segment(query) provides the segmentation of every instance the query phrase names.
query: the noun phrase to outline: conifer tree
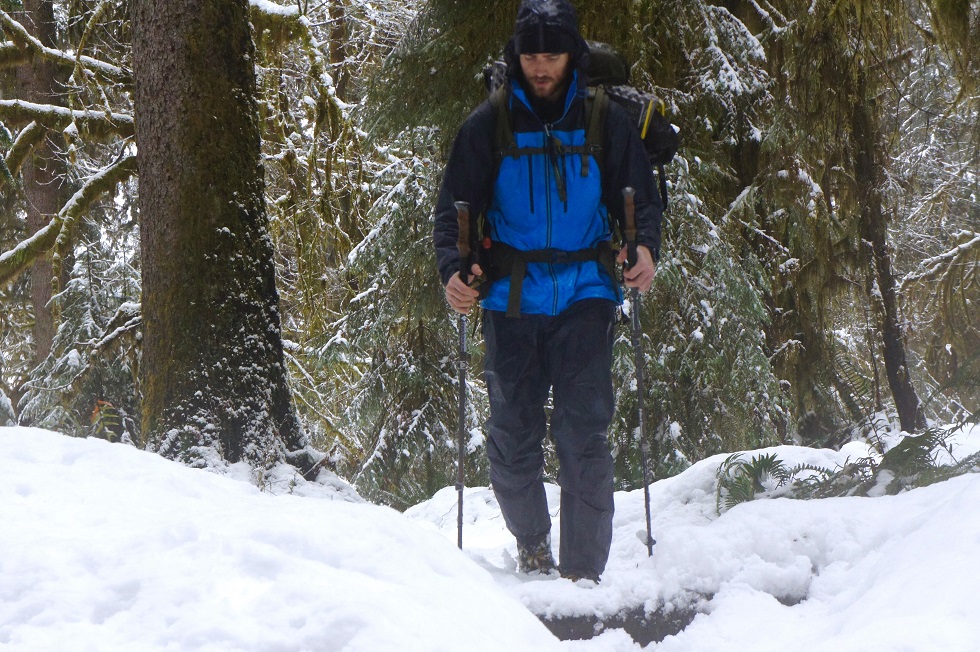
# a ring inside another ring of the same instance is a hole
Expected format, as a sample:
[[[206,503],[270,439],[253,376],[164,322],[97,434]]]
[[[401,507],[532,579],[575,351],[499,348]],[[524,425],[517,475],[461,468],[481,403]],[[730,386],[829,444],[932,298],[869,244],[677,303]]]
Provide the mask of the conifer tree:
[[[118,110],[130,79],[118,31],[121,9],[104,2],[95,7],[33,1],[22,7],[12,2],[2,8],[30,12],[0,12],[4,40],[0,47],[0,67],[19,66],[19,89],[12,87],[0,104],[5,135],[0,180],[6,210],[0,224],[0,283],[4,287],[3,383],[21,420],[77,434],[90,434],[89,417],[100,403],[109,400],[97,383],[81,382],[81,376],[127,376],[127,362],[110,353],[95,363],[89,347],[108,334],[100,331],[122,301],[138,298],[138,274],[103,274],[103,270],[139,267],[130,250],[116,247],[135,221],[127,218],[127,190],[121,187],[117,203],[103,198],[136,171],[128,140],[132,134],[132,117]],[[48,295],[28,303],[22,293],[26,285],[26,272],[33,267],[33,279]],[[28,24],[31,14],[48,15],[37,34],[14,18],[21,15]],[[40,335],[22,326],[29,318],[36,325],[49,320],[55,331]],[[91,310],[75,311],[79,297],[68,288],[84,286]],[[112,401],[132,406],[134,394],[131,384],[123,401],[113,389]],[[97,332],[99,337],[82,342],[73,335]],[[66,325],[65,311],[78,320]],[[82,52],[65,53],[80,43]],[[35,222],[31,229],[19,230],[31,220]]]
[[[816,382],[846,400],[844,369],[835,368],[835,321],[854,322],[861,318],[836,301],[848,296],[871,308],[867,359],[873,369],[880,364],[884,371],[902,428],[913,432],[924,425],[920,402],[913,384],[913,369],[906,352],[905,331],[899,311],[898,286],[887,229],[896,207],[886,188],[892,154],[884,133],[886,117],[894,105],[887,101],[890,79],[905,30],[910,29],[902,3],[859,3],[846,7],[818,2],[806,16],[800,18],[784,33],[793,39],[780,50],[789,73],[784,89],[788,110],[778,116],[791,122],[782,132],[792,140],[783,146],[797,151],[794,163],[804,184],[813,179],[813,209],[807,229],[812,234],[797,241],[805,247],[807,241],[818,244],[808,255],[793,256],[801,262],[793,291],[793,310],[807,309],[811,335],[800,346],[817,351],[826,382]],[[803,137],[797,135],[807,122],[811,127]],[[845,308],[845,315],[834,316],[838,305]],[[804,358],[812,361],[813,351]]]
[[[161,454],[197,465],[215,464],[214,454],[230,462],[244,461],[265,469],[290,457],[307,471],[310,460],[295,460],[307,443],[293,408],[284,365],[272,246],[267,230],[255,88],[254,47],[246,1],[197,0],[179,4],[141,0],[134,4],[133,23],[135,102],[140,150],[140,199],[143,300],[143,434]]]
[[[28,234],[32,235],[42,229],[60,209],[66,198],[65,193],[68,185],[66,165],[57,153],[65,147],[64,138],[56,131],[49,131],[42,136],[22,165],[23,187],[25,198],[26,221]],[[53,271],[50,256],[42,256],[32,263],[30,276],[34,321],[35,364],[42,362],[50,353],[54,337],[55,321],[52,311],[52,281]],[[54,63],[35,57],[18,70],[18,97],[34,103],[57,105],[65,105],[63,89],[67,74]],[[56,47],[57,27],[55,22],[53,2],[49,0],[25,0],[23,10],[13,14],[39,43],[48,47]]]
[[[671,196],[658,281],[641,306],[655,465],[662,476],[713,452],[748,448],[793,437],[810,445],[836,445],[875,426],[883,414],[916,418],[888,384],[890,376],[913,381],[922,416],[962,419],[977,411],[980,361],[977,207],[980,137],[976,90],[979,17],[970,2],[813,2],[806,12],[786,2],[575,1],[585,36],[614,44],[627,56],[636,86],[660,94],[681,134],[681,154],[667,170]],[[281,303],[284,354],[301,425],[364,495],[402,508],[448,483],[454,468],[456,323],[443,301],[428,240],[434,195],[449,144],[463,118],[486,96],[480,73],[510,35],[519,0],[349,2],[250,5],[263,191],[243,181],[245,212],[262,231],[261,193]],[[155,280],[141,287],[134,166],[130,19],[125,5],[54,2],[60,42],[47,49],[8,13],[1,15],[0,66],[8,70],[39,57],[55,63],[70,110],[0,99],[0,201],[0,388],[19,417],[74,433],[140,440],[142,298],[156,301]],[[50,226],[28,241],[21,165],[45,133],[55,142],[67,181],[82,192],[61,202]],[[626,327],[616,347],[617,415],[612,432],[622,487],[639,484],[633,358]],[[27,268],[49,252],[56,263],[55,314],[61,316],[51,355],[35,368]],[[486,409],[479,369],[480,335],[471,323],[468,482],[484,482],[480,430]],[[265,440],[245,455],[251,464],[266,465],[294,446]],[[204,143],[225,132],[185,113]],[[271,266],[256,274],[268,288]],[[118,186],[115,202],[97,199]],[[255,323],[274,318],[262,308]]]

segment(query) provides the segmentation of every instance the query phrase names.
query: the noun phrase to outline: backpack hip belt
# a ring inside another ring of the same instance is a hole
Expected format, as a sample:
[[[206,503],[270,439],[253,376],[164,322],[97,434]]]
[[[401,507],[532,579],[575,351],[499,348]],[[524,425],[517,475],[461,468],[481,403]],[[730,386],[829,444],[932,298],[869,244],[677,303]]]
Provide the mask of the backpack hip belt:
[[[611,279],[615,280],[615,254],[609,241],[602,241],[596,247],[572,251],[553,249],[522,250],[501,242],[494,242],[490,249],[491,261],[489,278],[493,281],[508,277],[510,278],[507,312],[507,317],[521,317],[521,292],[528,263],[564,264],[569,263],[596,262],[605,270]]]

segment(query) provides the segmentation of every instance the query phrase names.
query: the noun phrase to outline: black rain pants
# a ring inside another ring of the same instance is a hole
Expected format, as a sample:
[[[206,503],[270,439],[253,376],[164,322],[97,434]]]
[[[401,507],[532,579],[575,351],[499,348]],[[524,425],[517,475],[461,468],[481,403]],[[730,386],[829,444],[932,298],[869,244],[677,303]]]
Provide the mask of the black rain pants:
[[[614,400],[611,369],[616,309],[615,302],[602,299],[579,300],[557,316],[532,315],[510,318],[500,311],[484,311],[484,334],[486,346],[485,379],[489,395],[488,450],[491,483],[507,526],[518,539],[531,539],[551,531],[551,521],[543,484],[543,444],[547,431],[545,404],[551,389],[553,400],[551,428],[559,463],[558,483],[561,489],[559,566],[563,573],[600,576],[606,566],[612,537],[613,499],[613,464],[607,440],[607,430],[613,416]]]

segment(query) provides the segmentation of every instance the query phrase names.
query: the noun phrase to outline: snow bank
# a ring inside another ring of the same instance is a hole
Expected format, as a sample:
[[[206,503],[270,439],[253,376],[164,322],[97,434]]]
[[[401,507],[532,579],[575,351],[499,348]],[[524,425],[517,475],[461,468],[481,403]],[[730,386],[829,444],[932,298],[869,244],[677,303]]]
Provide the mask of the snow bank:
[[[490,577],[447,541],[390,509],[364,504],[263,493],[248,483],[185,467],[130,447],[92,439],[82,440],[25,428],[0,428],[0,648],[15,651],[62,650],[155,650],[398,651],[558,649],[559,644],[533,616],[495,586]]]

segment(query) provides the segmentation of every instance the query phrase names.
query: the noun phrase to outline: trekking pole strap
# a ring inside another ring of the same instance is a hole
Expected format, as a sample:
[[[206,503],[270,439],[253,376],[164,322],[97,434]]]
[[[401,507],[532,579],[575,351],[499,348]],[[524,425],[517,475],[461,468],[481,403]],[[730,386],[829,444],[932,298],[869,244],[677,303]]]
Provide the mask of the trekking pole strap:
[[[664,165],[659,163],[658,168],[658,184],[663,206],[662,207],[665,212],[668,204],[668,192],[667,183]]]

